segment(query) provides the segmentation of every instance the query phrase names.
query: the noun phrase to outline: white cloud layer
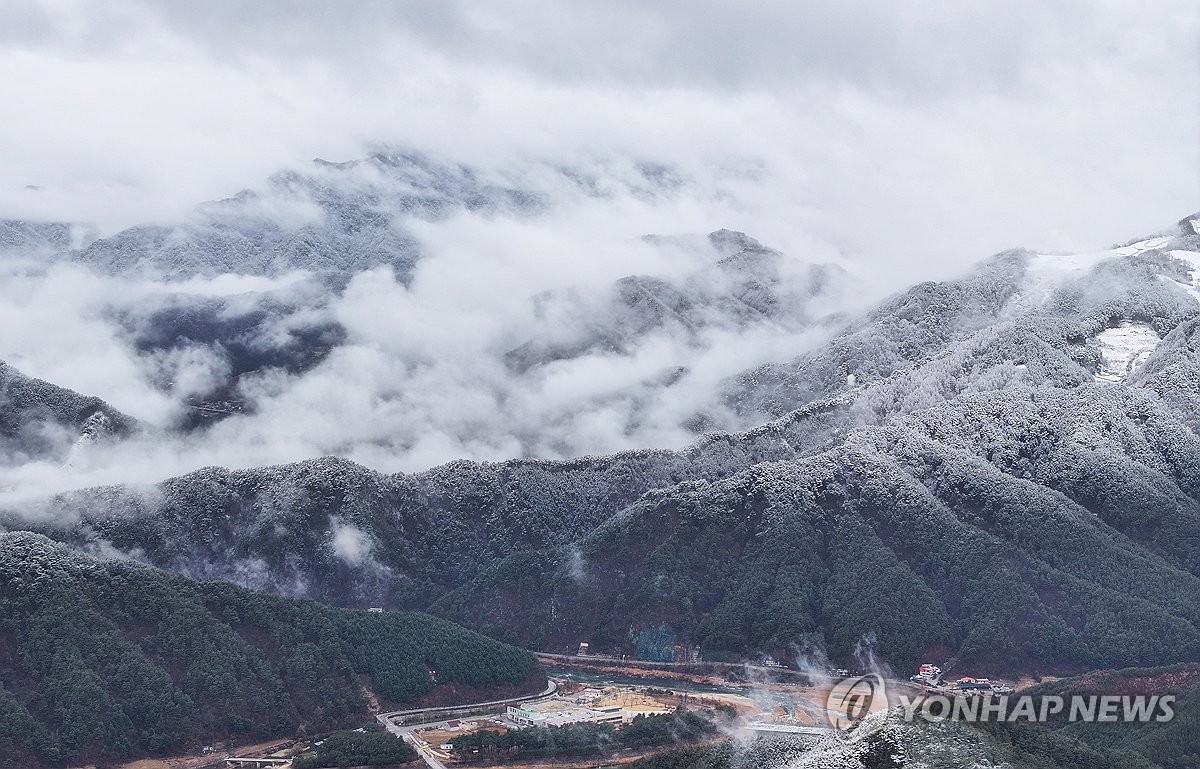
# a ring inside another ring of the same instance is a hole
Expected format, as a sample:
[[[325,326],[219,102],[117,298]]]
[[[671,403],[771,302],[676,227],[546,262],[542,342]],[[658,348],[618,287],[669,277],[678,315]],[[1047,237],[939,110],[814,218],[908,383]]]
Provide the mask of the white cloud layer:
[[[65,488],[166,478],[209,465],[250,467],[334,454],[386,471],[416,471],[459,458],[494,460],[526,456],[555,458],[647,447],[683,447],[696,438],[685,423],[701,410],[721,427],[749,427],[720,405],[721,384],[730,375],[762,363],[793,357],[829,331],[786,319],[743,326],[722,312],[699,309],[712,323],[690,330],[695,318],[672,321],[634,337],[619,351],[604,343],[610,331],[622,332],[622,304],[614,305],[614,282],[628,275],[656,275],[681,286],[720,258],[703,237],[655,246],[639,237],[661,216],[700,223],[710,216],[707,201],[684,196],[666,201],[616,194],[605,198],[562,198],[547,214],[528,219],[463,213],[444,221],[411,224],[427,252],[406,285],[387,266],[357,274],[340,293],[330,293],[293,275],[273,281],[234,276],[167,282],[98,275],[82,266],[58,265],[45,270],[25,262],[0,260],[0,322],[0,357],[32,376],[102,398],[152,428],[144,435],[74,455],[68,468],[55,460],[0,463],[0,488],[18,500]],[[274,299],[291,298],[301,309],[260,327],[264,345],[278,344],[288,324],[333,321],[345,330],[345,340],[318,366],[300,375],[269,368],[242,379],[241,393],[254,409],[192,434],[162,432],[187,412],[187,396],[204,392],[229,371],[215,349],[191,344],[165,352],[138,348],[137,334],[156,311],[186,295],[233,299],[243,312],[267,304],[267,290]],[[581,339],[593,346],[521,371],[506,363],[506,354],[527,342],[570,347]],[[807,266],[835,255],[815,245],[802,255],[782,258],[781,279],[807,297]],[[823,295],[802,300],[810,321],[847,306],[837,279]],[[851,276],[856,303],[878,294],[880,287]]]
[[[836,2],[733,4],[710,2],[269,2],[12,1],[0,13],[0,157],[0,217],[84,222],[108,232],[136,223],[176,221],[199,201],[227,196],[314,157],[351,160],[382,144],[413,147],[488,170],[564,166],[619,178],[635,161],[667,164],[691,181],[682,194],[652,200],[624,194],[582,200],[564,193],[548,215],[525,220],[470,215],[412,226],[427,253],[409,287],[382,269],[358,275],[342,296],[310,309],[345,326],[348,341],[308,375],[261,374],[246,386],[261,407],[254,416],[227,420],[202,437],[136,442],[75,463],[69,479],[58,466],[36,462],[0,478],[0,485],[37,489],[169,475],[209,464],[244,466],[336,453],[385,469],[417,469],[458,457],[556,456],[689,441],[680,425],[699,404],[710,405],[721,378],[762,361],[788,359],[814,341],[815,332],[766,326],[749,335],[714,328],[699,345],[675,333],[654,334],[626,357],[592,353],[545,366],[530,378],[516,379],[500,356],[533,333],[532,302],[538,293],[575,290],[586,299],[628,274],[679,275],[696,267],[696,253],[647,248],[641,234],[741,229],[805,262],[839,261],[858,277],[858,302],[921,279],[946,276],[991,253],[1018,244],[1050,250],[1093,250],[1158,228],[1193,210],[1200,195],[1199,8],[1188,0],[959,3]],[[0,357],[28,373],[103,399],[154,425],[176,417],[187,394],[203,391],[224,374],[223,362],[201,347],[150,356],[136,350],[111,309],[155,306],[172,293],[228,295],[304,284],[231,275],[168,285],[98,276],[78,267],[34,268],[12,262],[0,277]],[[671,363],[686,362],[691,373],[665,399],[637,389]]]
[[[228,195],[280,168],[318,156],[340,160],[359,156],[374,142],[407,144],[475,163],[504,164],[529,153],[569,163],[590,155],[621,154],[698,169],[753,162],[766,169],[760,197],[742,200],[722,224],[743,229],[794,253],[801,232],[867,261],[925,260],[940,269],[1015,244],[1062,250],[1098,246],[1154,227],[1194,207],[1198,191],[1197,40],[1200,10],[1188,0],[969,3],[814,2],[804,3],[464,2],[261,3],[16,0],[0,11],[0,96],[7,114],[0,126],[0,215],[90,221],[109,226],[172,218],[199,200]]]

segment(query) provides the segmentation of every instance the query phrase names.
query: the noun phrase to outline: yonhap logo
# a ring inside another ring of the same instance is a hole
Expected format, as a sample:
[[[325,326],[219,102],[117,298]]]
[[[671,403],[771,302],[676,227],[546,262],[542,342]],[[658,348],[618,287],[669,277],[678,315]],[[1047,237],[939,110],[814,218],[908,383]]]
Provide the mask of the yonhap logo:
[[[899,718],[910,723],[918,718],[930,722],[950,720],[972,722],[1046,722],[1054,719],[1069,722],[1167,722],[1174,718],[1177,695],[1058,695],[982,696],[966,697],[950,694],[923,695],[913,699],[902,693],[899,697]]]
[[[861,722],[871,714],[887,710],[889,706],[885,683],[881,676],[874,674],[867,674],[860,676],[844,678],[833,685],[826,697],[826,715],[830,725],[841,734],[856,733]]]

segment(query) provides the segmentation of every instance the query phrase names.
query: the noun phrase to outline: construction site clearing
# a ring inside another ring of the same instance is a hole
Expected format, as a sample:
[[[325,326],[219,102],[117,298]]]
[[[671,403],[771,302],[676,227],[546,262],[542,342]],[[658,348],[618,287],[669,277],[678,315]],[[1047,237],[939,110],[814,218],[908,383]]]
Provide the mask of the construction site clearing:
[[[652,693],[616,686],[588,687],[566,682],[556,696],[508,706],[504,713],[465,719],[457,719],[412,730],[413,737],[430,748],[440,752],[451,751],[454,738],[478,731],[506,732],[513,729],[559,726],[584,723],[622,725],[629,723],[638,716],[668,714],[685,702],[687,697],[663,690]]]
[[[764,679],[749,685],[736,686],[697,682],[693,676],[634,681],[605,680],[590,671],[583,678],[565,670],[552,677],[548,693],[504,704],[495,702],[493,710],[462,708],[459,713],[445,713],[440,721],[406,724],[403,718],[381,720],[385,727],[412,744],[430,769],[441,769],[469,758],[456,754],[455,740],[483,731],[503,734],[511,730],[557,727],[575,724],[598,724],[620,729],[638,717],[668,714],[680,709],[724,713],[723,735],[738,733],[762,737],[781,736],[821,738],[831,732],[826,704],[829,683],[818,684]],[[206,769],[216,766],[291,766],[290,759],[308,747],[321,745],[319,737],[306,740],[243,747],[238,753],[213,751],[202,757],[179,758],[136,764],[137,769]],[[909,682],[891,681],[891,685],[916,691],[951,687],[963,694],[976,690],[1005,691],[1003,685],[980,678],[945,683],[940,680],[941,670],[926,664]],[[589,764],[589,758],[566,758],[504,763],[509,768],[525,762],[531,767],[551,765],[564,767]],[[662,746],[606,756],[606,764],[618,764],[661,750]]]
[[[512,730],[586,723],[611,725],[618,729],[638,717],[670,713],[679,708],[714,711],[723,710],[742,728],[757,734],[787,733],[799,736],[817,736],[829,733],[821,690],[808,687],[781,686],[746,692],[694,692],[640,685],[616,684],[588,684],[558,678],[559,688],[554,696],[509,706],[501,713],[452,720],[412,728],[411,737],[418,748],[440,762],[453,763],[466,758],[457,754],[454,743],[464,736],[483,731],[502,733]]]

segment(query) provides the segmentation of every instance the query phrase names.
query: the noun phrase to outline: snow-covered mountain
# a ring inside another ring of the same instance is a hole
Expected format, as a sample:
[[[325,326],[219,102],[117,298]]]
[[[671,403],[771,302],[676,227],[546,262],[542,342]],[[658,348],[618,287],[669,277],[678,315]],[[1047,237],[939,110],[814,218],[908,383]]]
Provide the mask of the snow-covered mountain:
[[[1072,387],[1095,379],[1120,382],[1138,373],[1163,337],[1197,314],[1200,247],[1199,217],[1187,217],[1170,234],[1140,240],[1094,254],[1062,256],[1015,249],[990,258],[961,280],[916,285],[858,318],[829,345],[789,361],[762,366],[734,377],[725,391],[725,402],[740,413],[766,419],[786,414],[800,404],[852,391],[861,420],[876,421],[898,410],[911,410],[938,402],[953,394],[1016,385]]]
[[[710,261],[675,279],[651,275],[633,275],[621,278],[596,296],[583,296],[577,291],[548,292],[534,297],[535,323],[530,332],[534,338],[507,352],[504,359],[516,370],[523,372],[535,366],[600,352],[625,353],[637,347],[649,336],[668,327],[689,344],[703,346],[705,332],[715,329],[742,331],[765,324],[794,332],[819,323],[834,323],[833,311],[842,305],[847,284],[845,271],[833,265],[800,263],[738,231],[720,230],[707,234],[706,243],[693,238],[646,236],[647,243],[667,247],[674,246],[714,252]]]
[[[647,446],[683,447],[706,429],[742,429],[754,423],[728,409],[718,397],[721,380],[738,370],[822,340],[840,328],[852,280],[840,267],[782,253],[739,231],[597,240],[620,257],[612,266],[583,254],[508,252],[493,257],[488,241],[468,251],[436,246],[416,263],[366,261],[289,264],[306,270],[273,276],[198,275],[161,251],[135,249],[114,263],[88,257],[141,230],[136,230],[40,261],[42,252],[29,242],[0,264],[12,276],[0,290],[0,310],[22,319],[53,304],[40,332],[0,338],[0,353],[35,371],[71,371],[84,335],[98,375],[119,363],[127,378],[99,383],[98,391],[147,424],[145,438],[116,453],[93,454],[91,462],[72,462],[68,485],[94,471],[103,480],[120,479],[121,467],[157,468],[161,478],[217,462],[247,467],[334,453],[393,468],[416,469],[459,457],[500,459],[510,456],[560,458]],[[361,176],[387,179],[392,225],[414,214],[392,198],[401,182],[382,175],[381,167],[404,178],[433,174],[420,158],[377,158],[329,171],[338,201],[361,192]],[[444,208],[426,201],[421,216],[488,207],[496,197],[470,192],[473,171],[443,172],[425,186],[448,195]],[[204,269],[255,272],[262,264],[189,236],[197,259],[224,254]],[[536,216],[533,205],[446,224],[507,233],[505,216]],[[265,220],[283,227],[279,208],[254,220],[241,202],[215,205],[241,224],[225,233],[257,228]],[[571,188],[601,199],[627,180],[568,178]],[[342,231],[324,219],[310,225],[328,241]],[[671,186],[653,173],[642,195]],[[71,382],[91,390],[98,376]]]
[[[340,276],[382,265],[391,265],[401,276],[409,273],[420,252],[419,243],[404,227],[409,219],[437,219],[459,209],[517,214],[535,212],[541,204],[535,193],[488,183],[467,168],[439,163],[420,155],[380,153],[361,161],[338,163],[318,161],[301,171],[283,172],[272,177],[262,191],[245,191],[231,198],[199,206],[190,220],[177,225],[134,227],[70,253],[72,259],[108,272],[124,273],[144,271],[168,277],[230,273],[277,276],[297,269]]]
[[[106,237],[97,237],[95,229],[84,225],[0,220],[0,252],[34,254],[48,259],[71,260],[109,274],[148,275],[169,279],[226,274],[277,276],[301,269],[336,281],[361,271],[388,264],[405,280],[422,252],[422,244],[409,228],[415,222],[439,221],[460,212],[521,218],[543,213],[565,194],[600,197],[618,192],[642,196],[666,195],[681,182],[668,168],[635,164],[619,177],[598,178],[580,170],[535,163],[506,176],[406,150],[383,149],[361,160],[334,163],[318,159],[305,166],[275,174],[262,187],[245,190],[229,198],[201,204],[180,222],[135,226]]]
[[[80,237],[84,235],[83,228],[61,223],[50,223],[15,220],[0,221],[0,254],[34,254],[44,257],[57,255],[69,251]]]
[[[79,226],[6,222],[0,225],[0,310],[15,320],[45,314],[27,333],[0,336],[0,358],[38,372],[71,372],[83,337],[96,373],[123,369],[123,380],[84,376],[67,382],[107,398],[151,427],[150,455],[183,458],[164,470],[168,475],[213,462],[251,466],[332,453],[399,468],[418,468],[454,458],[565,457],[651,445],[681,447],[706,429],[742,429],[752,422],[731,412],[716,395],[721,379],[742,368],[773,359],[837,331],[853,280],[838,267],[777,251],[738,231],[663,235],[611,233],[630,208],[675,196],[689,183],[669,169],[633,162],[590,173],[532,163],[506,176],[407,152],[387,151],[351,163],[320,163],[274,175],[263,188],[200,206],[181,223],[138,226],[101,239]],[[596,228],[583,236],[545,238],[558,208]],[[137,454],[110,458],[115,466],[146,466]],[[210,438],[185,437],[223,423]],[[164,436],[174,441],[169,452],[158,451]]]
[[[37,524],[10,505],[7,526],[34,528],[85,549],[126,554],[178,571],[337,602],[425,608],[527,645],[562,650],[584,637],[612,650],[625,649],[644,633],[668,633],[717,654],[776,653],[812,644],[845,658],[865,635],[876,639],[878,653],[901,667],[929,655],[1012,669],[1066,670],[1195,660],[1200,653],[1200,436],[1197,432],[1200,303],[1195,295],[1198,217],[1188,217],[1172,232],[1084,258],[1015,251],[998,254],[958,280],[919,284],[826,330],[829,338],[795,359],[728,376],[724,393],[729,413],[765,422],[748,430],[708,433],[684,451],[639,450],[566,461],[456,462],[416,474],[386,474],[333,458],[251,470],[204,469],[151,487],[126,485],[63,495],[39,503]],[[721,232],[709,244],[737,241],[742,257],[754,262],[766,251],[740,237]],[[1112,329],[1148,329],[1116,353]],[[683,322],[654,308],[649,325]]]

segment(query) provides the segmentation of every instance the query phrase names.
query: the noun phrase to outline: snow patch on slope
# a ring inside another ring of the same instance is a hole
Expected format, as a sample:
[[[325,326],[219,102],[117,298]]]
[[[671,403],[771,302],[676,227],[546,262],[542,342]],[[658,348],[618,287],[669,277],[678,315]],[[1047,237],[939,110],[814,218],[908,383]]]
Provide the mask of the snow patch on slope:
[[[112,423],[107,414],[102,411],[98,411],[86,419],[82,425],[79,437],[72,445],[63,464],[63,468],[72,470],[77,461],[95,444],[104,436],[110,433],[112,429]]]
[[[1173,250],[1166,253],[1170,256],[1188,263],[1193,267],[1190,273],[1191,284],[1182,284],[1194,298],[1200,301],[1200,253],[1183,250]]]
[[[1006,309],[1006,315],[1014,315],[1039,305],[1048,300],[1056,289],[1072,278],[1082,276],[1104,260],[1117,256],[1116,250],[1079,254],[1057,254],[1035,253],[1026,264],[1025,275],[1019,292],[1009,303]]]
[[[1148,324],[1123,320],[1117,327],[1107,329],[1097,335],[1096,339],[1100,346],[1101,366],[1095,376],[1096,380],[1115,382],[1122,381],[1143,364],[1161,340],[1157,332]]]
[[[1107,259],[1133,256],[1145,252],[1163,248],[1173,241],[1172,237],[1152,237],[1120,247],[1095,252],[1075,254],[1035,253],[1027,262],[1021,289],[1006,309],[1006,315],[1012,315],[1036,307],[1050,298],[1054,291],[1071,279],[1082,276]],[[1167,252],[1172,256],[1190,263],[1196,268],[1192,271],[1192,281],[1188,288],[1200,302],[1200,253],[1179,250]]]
[[[1131,256],[1149,250],[1160,248],[1169,243],[1173,239],[1168,236],[1151,238],[1136,242],[1119,248],[1114,249],[1109,253],[1119,256]]]

